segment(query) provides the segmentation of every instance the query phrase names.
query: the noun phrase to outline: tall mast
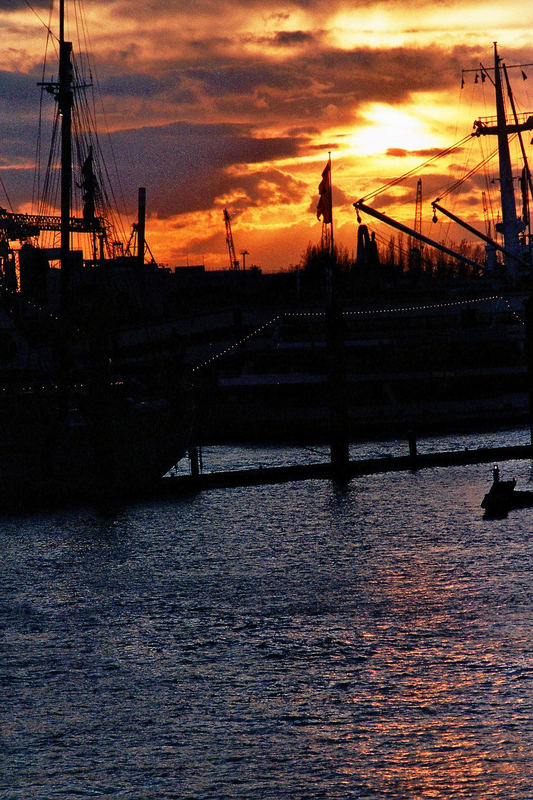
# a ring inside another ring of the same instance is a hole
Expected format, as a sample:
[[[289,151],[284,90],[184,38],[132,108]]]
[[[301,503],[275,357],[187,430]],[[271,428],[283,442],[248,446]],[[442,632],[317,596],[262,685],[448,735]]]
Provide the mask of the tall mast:
[[[73,99],[71,54],[72,50],[72,43],[65,41],[64,28],[64,0],[60,0],[59,15],[60,44],[59,65],[59,85],[58,98],[59,112],[61,116],[61,225],[60,240],[61,262],[61,287],[62,305],[66,303],[67,295],[70,279],[70,226],[72,179],[72,144],[71,140]]]
[[[139,187],[138,192],[138,211],[137,234],[137,261],[140,268],[144,267],[145,235],[146,209],[146,191],[145,187]]]
[[[500,189],[502,212],[502,222],[497,225],[498,231],[503,234],[505,251],[511,256],[506,259],[506,266],[511,276],[516,276],[520,259],[520,253],[518,235],[522,226],[516,215],[516,207],[507,129],[507,124],[503,94],[500,64],[496,42],[494,42],[494,68],[496,99],[497,127],[500,179]]]

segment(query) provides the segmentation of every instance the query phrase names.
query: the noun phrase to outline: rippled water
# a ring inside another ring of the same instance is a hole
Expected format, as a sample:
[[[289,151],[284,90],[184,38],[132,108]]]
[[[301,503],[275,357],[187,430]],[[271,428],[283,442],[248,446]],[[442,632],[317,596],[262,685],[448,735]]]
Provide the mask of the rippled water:
[[[240,445],[230,446],[210,446],[202,448],[203,472],[215,472],[219,470],[234,470],[250,468],[280,466],[293,464],[325,462],[329,460],[329,445],[323,443],[310,446],[299,445],[278,447],[268,445],[264,446],[255,443],[249,446]],[[476,435],[459,434],[419,438],[417,442],[417,452],[424,453],[447,451],[457,451],[482,447],[496,447],[510,445],[528,445],[532,439],[528,428],[515,428],[511,429],[484,433]],[[392,439],[377,441],[357,442],[350,445],[350,459],[364,459],[407,455],[409,451],[407,440]],[[188,474],[190,470],[188,459],[184,457],[170,474]]]
[[[532,798],[533,786],[533,510],[514,511],[504,520],[484,520],[479,503],[490,482],[490,467],[483,465],[357,478],[342,491],[327,480],[212,491],[173,502],[131,506],[106,519],[90,508],[2,521],[1,685],[2,759],[0,798],[19,800],[80,797],[305,800],[347,798]],[[524,488],[531,476],[529,462],[501,464],[503,477],[515,476]]]

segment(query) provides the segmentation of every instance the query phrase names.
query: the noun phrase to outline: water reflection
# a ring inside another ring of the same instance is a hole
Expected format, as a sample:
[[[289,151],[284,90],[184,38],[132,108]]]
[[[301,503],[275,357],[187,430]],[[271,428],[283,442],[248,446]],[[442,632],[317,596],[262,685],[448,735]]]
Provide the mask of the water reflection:
[[[87,511],[9,522],[3,540],[3,592],[0,621],[10,663],[2,678],[4,732],[8,769],[1,790],[16,798],[106,796],[130,800],[150,796],[201,799],[432,798],[530,800],[532,775],[533,663],[531,632],[533,557],[527,511],[488,524],[478,504],[490,476],[482,466],[371,476],[353,480],[342,493],[326,480],[210,492],[181,501],[125,508],[111,520]],[[518,480],[528,474],[530,465],[517,462],[512,468]]]

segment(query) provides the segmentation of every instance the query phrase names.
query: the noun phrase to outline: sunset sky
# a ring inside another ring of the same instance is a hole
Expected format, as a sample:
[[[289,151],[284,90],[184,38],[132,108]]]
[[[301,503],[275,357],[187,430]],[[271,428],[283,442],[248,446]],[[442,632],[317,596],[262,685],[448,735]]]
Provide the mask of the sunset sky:
[[[209,269],[228,266],[222,209],[230,210],[236,250],[248,250],[247,262],[271,272],[298,263],[307,245],[320,240],[321,224],[316,218],[317,188],[330,150],[332,154],[335,240],[351,250],[356,246],[356,219],[352,203],[468,135],[477,116],[493,114],[493,93],[489,82],[474,84],[474,73],[465,74],[465,88],[461,90],[461,70],[492,65],[493,40],[508,65],[533,62],[533,5],[520,2],[407,2],[361,0],[357,4],[333,0],[328,4],[314,0],[295,2],[136,0],[84,0],[84,8],[95,75],[105,111],[99,127],[108,131],[132,222],[138,186],[146,186],[148,206],[147,239],[156,260],[169,265],[204,263]],[[0,0],[1,59],[0,86],[0,176],[14,209],[30,210],[39,98],[36,82],[40,80],[47,29],[49,1]],[[432,227],[430,202],[464,172],[469,157],[475,164],[495,144],[483,138],[468,140],[448,158],[430,162],[422,172],[425,226],[431,235],[445,236],[439,226]],[[375,207],[413,223],[416,179],[416,175],[375,199]],[[482,227],[481,178],[464,183],[460,202],[469,219]],[[533,109],[533,66],[527,81],[514,71],[519,111]],[[70,27],[67,33],[77,50],[77,35]],[[1,206],[9,206],[3,188]],[[461,232],[446,234],[459,241]]]

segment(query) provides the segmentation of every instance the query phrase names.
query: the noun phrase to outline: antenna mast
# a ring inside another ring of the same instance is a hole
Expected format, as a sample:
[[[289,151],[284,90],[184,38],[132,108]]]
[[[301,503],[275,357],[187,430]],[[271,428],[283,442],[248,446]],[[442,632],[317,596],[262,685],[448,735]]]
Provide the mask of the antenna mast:
[[[533,129],[533,116],[529,116],[524,122],[519,122],[515,113],[515,125],[507,125],[502,82],[502,68],[506,72],[505,67],[501,65],[496,42],[494,42],[494,83],[496,96],[497,126],[490,125],[478,119],[474,124],[476,136],[497,134],[498,144],[500,179],[500,190],[502,213],[502,222],[496,225],[496,230],[503,235],[505,252],[507,256],[505,260],[506,267],[511,277],[517,277],[521,263],[519,234],[523,232],[525,225],[523,221],[517,218],[515,197],[508,138],[508,134]],[[509,94],[511,104],[514,105],[511,92]],[[484,74],[489,73],[482,67]]]
[[[62,304],[65,305],[70,279],[70,226],[72,179],[72,144],[71,140],[73,99],[72,78],[72,65],[71,61],[72,43],[64,40],[64,0],[60,0],[59,13],[60,46],[59,69],[59,87],[57,96],[59,111],[61,118],[61,229],[60,240],[61,262],[61,288]]]
[[[502,208],[502,221],[497,227],[503,235],[505,249],[512,257],[513,264],[506,264],[512,273],[516,273],[517,263],[519,259],[518,235],[520,224],[516,216],[516,208],[508,139],[506,126],[507,126],[501,77],[500,60],[497,49],[497,43],[494,42],[494,63],[498,136],[498,144],[500,175],[500,189]]]

